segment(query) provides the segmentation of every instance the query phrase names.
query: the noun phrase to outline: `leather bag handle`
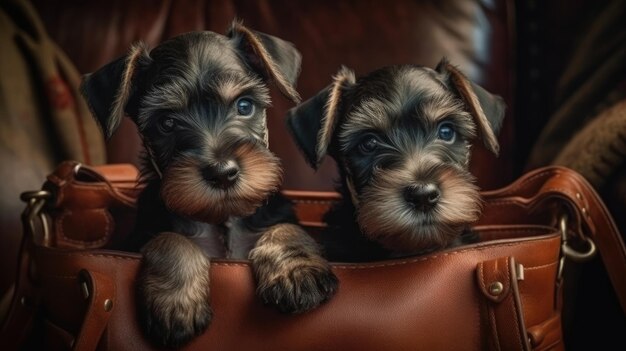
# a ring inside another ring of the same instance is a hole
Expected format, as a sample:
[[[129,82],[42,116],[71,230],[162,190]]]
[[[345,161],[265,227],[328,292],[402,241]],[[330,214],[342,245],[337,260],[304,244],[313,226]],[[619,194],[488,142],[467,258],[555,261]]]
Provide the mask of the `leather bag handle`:
[[[529,212],[552,200],[565,205],[569,208],[570,216],[567,223],[561,223],[564,234],[563,252],[565,256],[575,260],[589,258],[593,255],[594,247],[598,250],[623,310],[626,314],[626,247],[619,231],[607,208],[593,187],[579,174],[568,168],[556,166],[549,166],[529,172],[507,187],[499,190],[482,192],[485,201],[501,201],[504,197],[514,198],[516,202],[527,204]],[[572,239],[586,241],[589,245],[589,253],[576,253],[566,241]],[[566,229],[571,226],[572,232]]]
[[[116,291],[114,282],[108,275],[93,271],[87,270],[81,270],[79,274],[79,282],[84,295],[89,301],[82,327],[71,348],[75,351],[92,351],[96,349],[106,328],[109,319],[115,306]]]
[[[522,265],[517,265],[513,257],[503,257],[497,259],[481,262],[477,266],[476,272],[479,287],[485,301],[488,318],[489,334],[489,349],[495,351],[509,350],[514,351],[527,351],[531,350],[528,340],[524,317],[524,311],[521,303],[518,280],[522,278],[518,270],[523,270]]]

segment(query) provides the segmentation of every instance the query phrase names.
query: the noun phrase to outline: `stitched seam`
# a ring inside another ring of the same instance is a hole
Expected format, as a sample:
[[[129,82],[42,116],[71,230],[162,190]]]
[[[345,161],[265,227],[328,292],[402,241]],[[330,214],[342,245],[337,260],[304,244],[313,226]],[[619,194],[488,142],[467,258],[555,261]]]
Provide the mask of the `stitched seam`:
[[[554,266],[558,263],[556,262],[553,262],[545,264],[536,266],[530,266],[528,267],[524,266],[524,270],[528,270],[543,269],[552,266]]]
[[[487,290],[485,285],[484,270],[484,265],[482,261],[480,264],[479,262],[479,269],[481,290],[482,288],[483,292],[486,292]]]
[[[343,265],[339,264],[333,266],[337,268],[348,269],[373,268],[385,267],[410,264],[420,262],[432,260],[437,259],[441,257],[445,257],[464,253],[470,251],[482,251],[490,249],[497,247],[508,247],[512,246],[525,245],[531,242],[526,242],[522,243],[516,242],[512,243],[491,246],[491,245],[488,246],[471,248],[457,251],[449,252],[443,254],[426,257],[417,258],[406,261],[398,262],[387,263],[375,264],[364,266],[355,266]]]
[[[571,199],[573,203],[577,203],[574,199],[575,197],[569,189],[552,187],[554,188],[549,188],[549,190],[558,191],[562,192],[568,195]],[[590,199],[593,201],[594,207],[601,208],[601,207],[596,198],[585,193],[585,199]],[[581,213],[581,218],[583,219],[583,223],[586,220],[590,222],[594,227],[595,224],[590,216],[584,217]],[[605,213],[601,209],[600,216],[605,222],[610,223],[610,222]],[[626,254],[622,250],[618,250],[622,258],[626,261]],[[591,207],[590,202],[586,206]],[[583,190],[582,192],[587,192]]]
[[[332,267],[340,269],[360,269],[379,268],[410,264],[437,259],[437,258],[460,254],[470,251],[481,251],[498,247],[505,247],[530,244],[535,240],[521,243],[519,242],[495,245],[489,245],[482,247],[478,247],[451,252],[439,255],[417,258],[399,262],[373,264],[367,265],[360,265],[356,266],[340,264],[333,264]],[[141,260],[141,257],[125,257],[112,254],[88,253],[73,252],[68,255],[75,255],[83,257],[100,257],[134,261],[137,260]],[[226,266],[240,266],[245,267],[250,265],[244,263],[212,262],[211,265]],[[67,252],[46,251],[45,255],[53,255],[68,256]],[[537,239],[541,241],[545,239]],[[527,267],[532,269],[532,266]]]
[[[111,187],[107,185],[100,180],[94,180],[93,182],[85,181],[75,181],[72,185],[73,188],[78,189],[99,190],[97,191],[105,190],[109,190]]]
[[[506,258],[508,259],[505,259],[506,263],[506,276],[505,274],[506,290],[504,293],[506,293],[507,294],[512,292],[512,287],[510,275],[510,259]]]
[[[514,324],[515,328],[514,329],[516,335],[519,348],[521,350],[523,349],[522,345],[521,338],[520,326],[518,322],[519,310],[518,312],[515,296],[513,289],[513,284],[512,279],[510,273],[511,268],[510,263],[510,259],[506,259],[506,274],[507,284],[509,284],[510,292],[509,298],[513,306],[514,316],[513,315]]]
[[[59,233],[63,239],[69,242],[76,244],[83,244],[87,245],[94,246],[105,243],[109,240],[110,234],[109,232],[112,219],[110,215],[107,210],[103,209],[95,210],[97,214],[99,211],[104,213],[105,220],[104,237],[96,241],[80,240],[73,239],[66,236],[64,231],[63,220],[66,216],[71,215],[73,212],[70,210],[64,210],[61,216],[57,220],[57,225]]]
[[[517,233],[528,234],[547,235],[556,232],[556,229],[552,229],[548,230],[548,228],[525,229],[523,228],[516,229],[516,228],[496,228],[492,229],[486,229],[481,232],[487,233],[491,233],[495,232],[502,233]],[[481,226],[476,226],[479,227]]]
[[[521,202],[518,200],[509,200],[503,199],[501,200],[487,200],[486,203],[491,205],[506,204],[525,205],[527,204]]]
[[[49,251],[44,253],[44,255],[68,256],[95,257],[110,258],[124,260],[137,260],[137,261],[141,260],[141,257],[125,257],[112,254],[104,254],[84,253],[74,252],[70,253],[59,250],[59,252],[53,251]],[[245,264],[240,264],[243,265]]]
[[[497,326],[494,309],[492,307],[488,307],[491,321],[492,321],[493,328],[493,332],[494,342],[497,349],[497,350],[501,350],[501,346],[500,344]]]

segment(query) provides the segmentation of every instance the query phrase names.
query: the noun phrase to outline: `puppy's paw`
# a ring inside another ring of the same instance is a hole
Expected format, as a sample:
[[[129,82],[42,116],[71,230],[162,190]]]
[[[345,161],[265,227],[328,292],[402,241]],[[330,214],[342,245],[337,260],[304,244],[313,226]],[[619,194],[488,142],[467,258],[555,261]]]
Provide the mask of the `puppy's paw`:
[[[265,304],[276,306],[282,313],[300,313],[308,311],[318,306],[331,298],[337,289],[338,285],[338,281],[336,277],[330,269],[306,262],[292,264],[290,268],[286,268],[271,276],[263,275],[258,276],[259,284],[257,291],[259,296]]]
[[[327,261],[320,256],[317,244],[298,227],[293,225],[280,225],[265,233],[255,248],[250,253],[250,258],[257,282],[257,293],[265,304],[276,306],[283,313],[301,313],[312,309],[323,303],[332,297],[337,290],[338,282]]]
[[[150,340],[157,345],[172,348],[176,348],[184,345],[206,330],[212,319],[212,312],[209,302],[209,262],[201,249],[187,239],[180,235],[171,233],[163,233],[153,239],[142,249],[143,257],[142,265],[137,284],[137,302],[139,318],[144,331]]]

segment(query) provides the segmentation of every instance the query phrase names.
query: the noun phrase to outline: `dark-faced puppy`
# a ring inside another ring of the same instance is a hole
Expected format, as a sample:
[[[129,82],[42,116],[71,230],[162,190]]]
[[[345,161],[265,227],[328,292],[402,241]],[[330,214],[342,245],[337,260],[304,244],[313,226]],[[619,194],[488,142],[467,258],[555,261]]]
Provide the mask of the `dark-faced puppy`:
[[[268,135],[265,110],[271,104],[267,82],[273,82],[283,94],[295,102],[300,100],[294,87],[300,68],[300,55],[292,45],[276,37],[252,31],[235,21],[226,36],[211,32],[190,32],[166,41],[150,51],[142,45],[134,46],[127,55],[109,64],[85,78],[82,90],[107,137],[115,131],[126,114],[136,123],[145,146],[146,154],[141,180],[144,186],[138,201],[137,223],[128,248],[140,250],[144,254],[137,285],[137,306],[142,325],[152,342],[170,347],[181,346],[205,330],[212,318],[209,296],[208,257],[251,258],[258,285],[258,293],[265,302],[287,312],[302,312],[317,306],[332,295],[336,286],[336,279],[319,253],[316,243],[297,225],[291,203],[277,193],[282,173],[279,161],[268,149]]]
[[[504,115],[503,100],[467,80],[461,72],[444,59],[435,69],[412,65],[390,66],[375,71],[357,80],[350,70],[343,68],[335,77],[333,83],[309,100],[288,112],[288,127],[309,163],[316,168],[327,153],[336,160],[341,178],[340,189],[344,200],[327,214],[329,229],[324,239],[328,257],[333,260],[360,261],[423,253],[458,243],[468,225],[479,218],[481,207],[478,190],[468,169],[471,140],[480,135],[488,149],[497,154],[499,150],[496,134]]]

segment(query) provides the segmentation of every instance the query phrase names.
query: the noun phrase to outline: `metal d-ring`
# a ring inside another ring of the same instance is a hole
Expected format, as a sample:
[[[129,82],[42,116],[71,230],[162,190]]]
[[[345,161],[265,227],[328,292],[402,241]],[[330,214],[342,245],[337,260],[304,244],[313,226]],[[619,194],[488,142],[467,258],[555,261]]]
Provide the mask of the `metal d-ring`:
[[[563,255],[575,261],[579,262],[586,261],[594,257],[597,251],[595,244],[590,238],[586,236],[581,233],[580,236],[586,243],[589,248],[585,251],[579,251],[575,249],[568,245],[568,240],[567,215],[563,215],[560,219],[559,224],[559,228],[561,233],[562,239],[562,249]]]
[[[39,218],[43,231],[42,245],[48,245],[50,238],[50,226],[47,218],[42,210],[47,201],[53,196],[49,191],[43,190],[39,190],[35,191],[27,191],[20,194],[20,199],[28,204],[26,206],[22,214],[22,218],[26,234],[34,238],[35,230],[35,220]]]
[[[80,163],[78,163],[74,166],[73,171],[75,176],[78,175],[79,172],[82,167],[82,164]]]

